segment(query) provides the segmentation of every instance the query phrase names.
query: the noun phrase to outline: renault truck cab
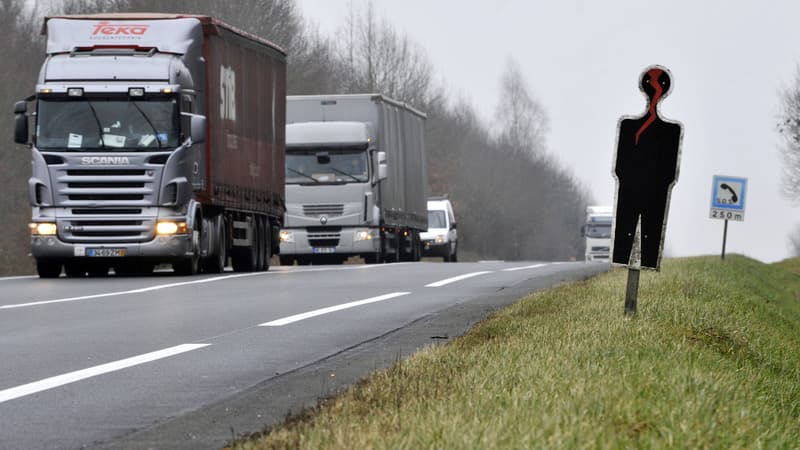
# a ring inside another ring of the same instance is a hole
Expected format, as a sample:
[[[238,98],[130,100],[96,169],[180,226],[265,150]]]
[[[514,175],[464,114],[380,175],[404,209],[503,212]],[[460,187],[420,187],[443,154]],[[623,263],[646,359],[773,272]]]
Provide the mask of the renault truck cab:
[[[427,203],[428,219],[428,230],[422,233],[421,237],[423,244],[423,256],[437,256],[442,257],[445,262],[456,262],[457,258],[458,240],[456,223],[451,202],[446,197],[433,197],[428,199]]]

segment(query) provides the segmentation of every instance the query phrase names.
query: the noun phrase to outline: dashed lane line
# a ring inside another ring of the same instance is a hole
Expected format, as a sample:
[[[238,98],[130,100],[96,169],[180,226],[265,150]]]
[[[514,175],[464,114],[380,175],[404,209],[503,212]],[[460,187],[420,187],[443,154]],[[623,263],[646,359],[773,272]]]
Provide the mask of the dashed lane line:
[[[466,279],[486,274],[493,273],[493,271],[480,271],[478,272],[469,273],[446,279],[425,285],[425,287],[440,287],[456,282]]]
[[[282,326],[314,317],[367,304],[379,302],[411,294],[409,292],[397,292],[342,304],[332,306],[282,318],[261,324],[259,326],[267,327]]]
[[[12,400],[93,377],[147,363],[206,347],[212,344],[184,344],[104,364],[52,377],[0,391],[0,404]]]

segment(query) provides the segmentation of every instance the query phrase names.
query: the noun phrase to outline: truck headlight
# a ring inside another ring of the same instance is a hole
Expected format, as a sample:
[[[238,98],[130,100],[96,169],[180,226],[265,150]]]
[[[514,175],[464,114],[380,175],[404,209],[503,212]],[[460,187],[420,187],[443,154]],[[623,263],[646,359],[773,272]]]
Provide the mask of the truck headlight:
[[[354,235],[354,242],[365,241],[371,240],[375,238],[374,231],[367,229],[356,229]]]
[[[280,242],[290,243],[294,243],[294,239],[293,232],[285,230],[281,230],[280,233]]]
[[[156,223],[156,234],[161,235],[187,234],[187,226],[185,222],[180,222],[164,221]]]
[[[30,223],[29,226],[32,235],[48,236],[52,236],[56,235],[57,231],[57,225],[54,223],[44,223]]]
[[[437,235],[435,238],[435,243],[438,244],[444,244],[446,241],[446,235]]]

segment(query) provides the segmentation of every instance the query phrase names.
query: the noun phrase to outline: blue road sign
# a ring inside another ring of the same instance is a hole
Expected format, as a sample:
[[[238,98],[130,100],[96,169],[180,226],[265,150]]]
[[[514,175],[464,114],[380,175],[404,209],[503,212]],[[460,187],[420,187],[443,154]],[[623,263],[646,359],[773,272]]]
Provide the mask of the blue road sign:
[[[714,175],[712,185],[712,195],[710,213],[710,218],[716,219],[740,221],[744,221],[744,216],[747,187],[747,178],[735,177],[718,175]]]

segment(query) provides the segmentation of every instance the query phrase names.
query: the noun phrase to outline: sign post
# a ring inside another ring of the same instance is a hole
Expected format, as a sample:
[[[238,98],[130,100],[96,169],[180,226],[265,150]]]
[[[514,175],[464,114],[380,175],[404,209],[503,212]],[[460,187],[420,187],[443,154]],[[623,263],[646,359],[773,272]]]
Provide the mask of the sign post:
[[[747,190],[747,178],[735,177],[719,175],[714,175],[712,182],[712,194],[710,212],[710,218],[724,220],[723,241],[722,246],[721,259],[725,259],[727,235],[728,223],[729,220],[740,221],[744,220],[745,201]]]
[[[671,86],[671,73],[664,66],[654,65],[645,69],[639,79],[639,88],[647,98],[647,109],[641,116],[624,116],[618,121],[617,146],[613,170],[617,185],[614,227],[612,245],[612,264],[628,266],[628,285],[626,290],[625,315],[635,315],[637,311],[639,271],[643,269],[659,270],[672,188],[678,179],[679,165],[683,128],[679,122],[665,119],[659,115],[658,103],[669,94]]]

